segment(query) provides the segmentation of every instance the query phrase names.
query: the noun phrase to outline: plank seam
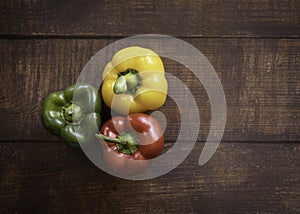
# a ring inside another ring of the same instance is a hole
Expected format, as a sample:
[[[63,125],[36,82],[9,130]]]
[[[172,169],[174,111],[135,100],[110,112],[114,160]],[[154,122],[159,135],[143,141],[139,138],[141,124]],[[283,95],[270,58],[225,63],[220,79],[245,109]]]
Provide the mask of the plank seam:
[[[79,39],[105,39],[110,40],[117,39],[121,39],[129,37],[134,35],[120,36],[98,35],[55,35],[57,34],[49,35],[28,35],[4,34],[0,34],[0,39],[5,40],[14,40],[35,39],[66,39],[74,40]],[[228,39],[299,39],[300,37],[300,36],[247,36],[238,36],[240,35],[234,36],[204,36],[200,35],[184,36],[179,36],[169,35],[180,39],[190,39],[188,38],[197,39]]]

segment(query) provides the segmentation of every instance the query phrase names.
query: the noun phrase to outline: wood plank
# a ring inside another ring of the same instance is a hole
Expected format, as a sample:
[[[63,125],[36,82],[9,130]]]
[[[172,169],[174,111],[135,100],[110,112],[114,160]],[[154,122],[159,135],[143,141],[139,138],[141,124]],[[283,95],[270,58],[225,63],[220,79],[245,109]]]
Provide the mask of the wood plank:
[[[22,1],[11,1],[5,0],[0,2],[0,11],[1,16],[0,23],[0,35],[46,35],[109,36],[126,36],[151,33],[172,35],[177,37],[214,36],[227,36],[292,37],[298,37],[300,33],[299,17],[300,11],[300,2],[288,0],[244,0],[240,1],[228,0],[221,3],[217,0],[204,1],[192,0],[162,1],[164,0],[146,1],[135,0],[129,1],[116,0],[110,1],[106,0],[100,1],[84,1],[80,0],[66,1],[39,0],[35,1],[28,0]]]
[[[231,0],[220,3],[220,0],[212,0],[208,1],[205,1],[205,25],[204,30],[208,35],[221,36],[257,36],[280,37],[299,37],[300,25],[299,26],[300,16],[300,2],[291,0],[268,0],[264,1],[258,0],[245,0],[239,1]]]
[[[296,141],[300,139],[299,131],[300,123],[299,115],[300,97],[300,41],[291,39],[229,39],[208,38],[204,39],[186,39],[205,54],[217,71],[223,86],[227,101],[227,122],[223,140],[228,141]],[[63,89],[69,85],[74,84],[83,67],[96,52],[116,40],[64,40],[58,39],[52,40],[42,39],[40,40],[0,40],[0,58],[1,96],[0,115],[1,121],[4,125],[0,132],[0,141],[30,141],[34,140],[49,141],[58,140],[43,129],[40,119],[41,110],[44,99],[50,92]],[[190,88],[198,104],[201,120],[200,134],[198,140],[205,141],[210,127],[210,104],[205,91],[201,84],[189,70],[179,63],[164,58],[167,72],[177,76]],[[165,133],[167,141],[175,141],[180,130],[180,112],[174,101],[168,97],[166,104],[160,109],[165,115],[168,121],[167,128]],[[107,119],[110,114],[104,113]]]
[[[71,1],[27,1],[19,2],[3,1],[0,3],[1,13],[1,34],[34,35],[89,35],[112,36],[121,36],[138,34],[143,33],[157,33],[177,35],[177,32],[186,32],[196,34],[201,33],[202,5],[202,1],[193,1],[188,4],[184,0],[176,1],[125,1],[120,0],[108,1],[99,1],[93,0],[88,2],[79,0]]]
[[[139,181],[126,180],[106,174],[91,163],[80,150],[67,147],[59,142],[45,143],[2,143],[0,147],[8,147],[17,145],[16,155],[11,159],[1,166],[0,177],[0,209],[1,213],[14,212],[26,212],[31,213],[37,211],[44,213],[72,212],[131,213],[225,213],[300,213],[299,199],[300,195],[300,183],[299,178],[300,170],[299,159],[300,144],[290,143],[223,143],[212,158],[206,165],[199,167],[196,163],[204,143],[198,143],[188,158],[177,168],[165,175],[154,179]]]

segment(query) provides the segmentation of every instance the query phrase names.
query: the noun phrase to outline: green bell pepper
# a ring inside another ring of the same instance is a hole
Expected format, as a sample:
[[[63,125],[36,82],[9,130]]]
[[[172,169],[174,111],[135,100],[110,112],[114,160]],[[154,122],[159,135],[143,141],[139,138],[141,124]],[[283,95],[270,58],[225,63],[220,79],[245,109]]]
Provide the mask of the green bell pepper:
[[[68,146],[78,147],[80,143],[87,143],[95,139],[94,134],[98,132],[101,122],[100,113],[102,106],[100,95],[97,89],[90,85],[85,83],[79,83],[69,87],[65,90],[51,93],[45,100],[42,111],[42,122],[44,127],[52,134],[59,136]],[[76,95],[76,100],[73,100],[74,91]]]

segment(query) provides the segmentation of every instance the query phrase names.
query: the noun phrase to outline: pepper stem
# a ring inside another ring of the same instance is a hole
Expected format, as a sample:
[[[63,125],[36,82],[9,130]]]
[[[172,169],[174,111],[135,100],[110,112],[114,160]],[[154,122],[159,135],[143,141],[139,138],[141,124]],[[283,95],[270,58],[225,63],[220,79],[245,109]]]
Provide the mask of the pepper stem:
[[[132,132],[127,131],[120,133],[116,138],[112,138],[104,135],[102,134],[95,134],[96,137],[103,140],[111,143],[115,143],[118,151],[125,154],[130,155],[137,151],[138,147],[139,139],[137,135]]]
[[[82,110],[82,106],[79,104],[74,102],[66,106],[62,107],[61,111],[61,115],[64,120],[67,124],[71,124],[71,123],[75,125],[80,123],[84,116],[84,114]]]
[[[134,94],[142,84],[142,79],[141,77],[135,69],[129,68],[127,70],[118,74],[118,78],[115,83],[114,88],[114,93],[117,94],[125,93],[130,94]]]

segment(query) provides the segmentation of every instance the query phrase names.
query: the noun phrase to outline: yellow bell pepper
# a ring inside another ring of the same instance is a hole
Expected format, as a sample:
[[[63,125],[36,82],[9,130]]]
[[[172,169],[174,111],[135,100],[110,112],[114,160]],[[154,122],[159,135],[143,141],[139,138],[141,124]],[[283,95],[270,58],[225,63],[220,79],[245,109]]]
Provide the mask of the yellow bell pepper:
[[[160,57],[152,50],[134,46],[125,48],[117,52],[106,66],[103,72],[102,97],[106,105],[119,113],[124,114],[143,112],[156,109],[160,107],[165,103],[168,87],[164,72],[164,66]]]

